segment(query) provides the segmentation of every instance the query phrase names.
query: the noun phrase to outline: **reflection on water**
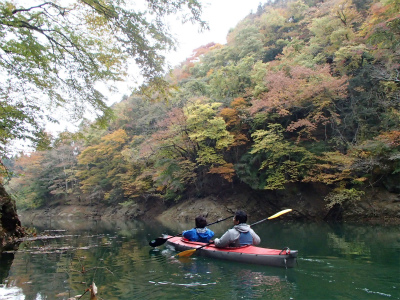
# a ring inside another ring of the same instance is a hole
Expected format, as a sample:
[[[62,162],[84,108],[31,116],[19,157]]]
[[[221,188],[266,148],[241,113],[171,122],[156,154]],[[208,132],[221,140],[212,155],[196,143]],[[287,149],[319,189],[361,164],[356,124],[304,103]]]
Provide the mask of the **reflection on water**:
[[[0,282],[2,282],[8,277],[10,268],[13,262],[14,258],[14,254],[12,253],[0,253]]]
[[[84,293],[91,283],[96,282],[101,299],[248,299],[328,299],[347,300],[360,299],[400,299],[399,277],[400,273],[400,236],[398,228],[377,226],[339,225],[272,222],[261,224],[255,228],[262,240],[261,246],[276,248],[288,247],[299,250],[299,265],[293,269],[284,269],[236,263],[200,257],[176,258],[174,250],[164,245],[154,249],[148,246],[148,242],[163,233],[176,234],[182,230],[190,228],[192,224],[161,224],[154,222],[106,222],[82,220],[36,220],[37,232],[54,237],[24,242],[16,253],[4,253],[0,259],[0,298],[13,300],[66,299]],[[224,223],[212,227],[217,236],[221,235],[232,224]],[[81,299],[89,299],[88,292]]]

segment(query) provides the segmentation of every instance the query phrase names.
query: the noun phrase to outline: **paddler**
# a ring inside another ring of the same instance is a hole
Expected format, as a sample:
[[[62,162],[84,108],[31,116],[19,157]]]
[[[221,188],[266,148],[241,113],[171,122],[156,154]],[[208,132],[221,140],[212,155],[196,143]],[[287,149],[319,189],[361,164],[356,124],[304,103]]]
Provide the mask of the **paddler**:
[[[234,228],[230,229],[220,238],[216,238],[214,241],[215,246],[220,248],[229,247],[236,247],[248,245],[257,245],[261,242],[260,238],[249,225],[246,224],[247,220],[247,214],[243,211],[238,210],[233,218]]]

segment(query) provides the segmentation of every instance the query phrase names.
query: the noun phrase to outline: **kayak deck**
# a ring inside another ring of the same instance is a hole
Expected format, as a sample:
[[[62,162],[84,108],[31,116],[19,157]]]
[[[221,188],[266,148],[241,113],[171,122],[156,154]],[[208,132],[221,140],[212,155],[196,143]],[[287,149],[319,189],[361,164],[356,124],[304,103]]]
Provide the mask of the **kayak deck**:
[[[297,250],[291,250],[286,248],[282,250],[265,248],[249,245],[241,247],[216,248],[214,244],[211,244],[194,252],[198,255],[215,258],[240,262],[258,264],[279,267],[293,268],[296,264],[298,252]],[[183,237],[172,237],[167,240],[167,244],[173,246],[176,251],[182,251],[199,248],[207,244],[206,243],[196,242],[192,242],[182,238]]]

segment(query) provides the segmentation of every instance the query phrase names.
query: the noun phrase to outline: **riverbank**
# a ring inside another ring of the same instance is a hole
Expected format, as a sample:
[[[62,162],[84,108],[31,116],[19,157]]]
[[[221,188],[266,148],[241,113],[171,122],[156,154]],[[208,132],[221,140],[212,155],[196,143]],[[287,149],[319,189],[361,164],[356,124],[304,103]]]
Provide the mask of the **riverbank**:
[[[168,222],[172,220],[186,222],[193,220],[198,215],[204,215],[211,221],[231,215],[238,209],[246,211],[251,220],[261,219],[269,216],[283,209],[292,208],[293,212],[281,217],[289,219],[313,221],[336,221],[371,224],[400,224],[400,194],[390,193],[385,190],[374,189],[366,192],[365,197],[360,201],[343,205],[332,209],[328,209],[323,197],[324,191],[319,189],[319,185],[307,188],[293,189],[279,193],[265,192],[260,193],[249,191],[241,193],[227,192],[200,198],[189,198],[179,202],[167,203],[156,197],[149,197],[145,200],[130,204],[109,206],[101,205],[81,205],[74,203],[67,205],[48,207],[29,211],[19,212],[23,217],[25,227],[34,222],[34,218],[40,218],[44,216],[50,216],[54,218],[85,218],[111,220],[116,219],[129,219],[156,220],[160,222]]]

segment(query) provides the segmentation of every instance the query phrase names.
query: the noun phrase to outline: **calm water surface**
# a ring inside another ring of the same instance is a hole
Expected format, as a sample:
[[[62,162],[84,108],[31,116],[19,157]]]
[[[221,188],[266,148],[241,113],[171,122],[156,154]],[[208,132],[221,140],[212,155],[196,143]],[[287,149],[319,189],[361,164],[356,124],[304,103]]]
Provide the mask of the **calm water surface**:
[[[44,219],[42,224],[35,224],[37,231],[55,237],[51,239],[23,242],[16,253],[4,253],[0,259],[0,299],[23,299],[27,300],[64,299],[83,294],[93,280],[97,284],[99,299],[258,299],[313,300],[400,299],[400,232],[397,226],[336,225],[308,223],[285,222],[273,220],[253,227],[262,239],[261,246],[281,249],[286,246],[299,250],[298,266],[292,270],[222,261],[209,258],[193,257],[185,259],[174,258],[175,252],[164,245],[154,249],[147,245],[149,241],[163,233],[176,234],[191,227],[191,224],[176,224],[166,227],[154,222],[107,222],[82,220],[76,221]],[[219,237],[231,225],[229,220],[211,227]],[[90,299],[87,292],[81,299]]]

